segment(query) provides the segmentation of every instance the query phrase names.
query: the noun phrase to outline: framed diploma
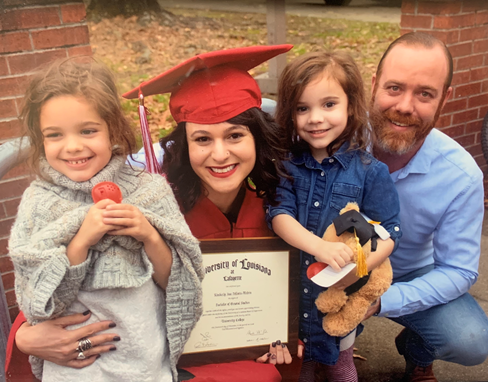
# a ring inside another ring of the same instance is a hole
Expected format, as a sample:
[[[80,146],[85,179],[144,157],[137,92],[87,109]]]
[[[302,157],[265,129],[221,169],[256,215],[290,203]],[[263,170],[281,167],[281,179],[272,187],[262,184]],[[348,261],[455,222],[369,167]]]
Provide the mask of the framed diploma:
[[[257,358],[268,351],[270,343],[279,339],[288,344],[290,351],[296,351],[298,335],[299,289],[299,251],[278,238],[257,238],[202,240],[201,245],[205,275],[202,285],[203,291],[203,314],[193,331],[178,364],[180,368],[211,363],[229,362]]]

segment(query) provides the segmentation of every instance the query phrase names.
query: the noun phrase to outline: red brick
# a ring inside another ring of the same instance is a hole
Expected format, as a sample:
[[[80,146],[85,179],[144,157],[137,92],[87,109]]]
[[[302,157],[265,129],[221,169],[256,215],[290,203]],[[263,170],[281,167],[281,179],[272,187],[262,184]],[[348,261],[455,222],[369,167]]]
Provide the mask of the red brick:
[[[488,50],[488,39],[480,41],[475,41],[473,47],[473,52],[476,53],[486,53]]]
[[[479,82],[475,83],[470,83],[466,85],[460,85],[455,88],[454,93],[454,97],[455,99],[474,95],[479,94],[481,89],[481,84],[482,83]]]
[[[457,72],[456,71],[453,75],[453,78],[451,84],[452,86],[459,85],[463,85],[469,82],[471,75],[471,71],[467,70],[469,71]]]
[[[0,273],[4,273],[13,271],[14,269],[13,264],[9,256],[4,256],[0,257]]]
[[[16,216],[19,204],[20,204],[21,198],[15,198],[17,199],[13,199],[5,201],[4,202],[5,209],[9,217],[13,217]]]
[[[7,250],[8,244],[8,239],[6,238],[2,239],[0,239],[0,256],[8,254],[8,248]],[[3,273],[2,271],[1,273]]]
[[[3,13],[2,22],[3,30],[16,30],[36,28],[61,25],[57,7],[40,7],[38,8],[23,8],[11,10],[7,10]]]
[[[478,157],[474,158],[477,164],[481,169],[486,168],[486,162],[483,156]],[[469,147],[465,147],[466,151],[468,148]]]
[[[28,179],[29,179],[29,184],[33,179],[34,181],[34,177],[30,169],[27,164],[22,164],[15,167],[6,174],[4,176],[1,180],[6,180],[14,178],[24,177]]]
[[[13,323],[18,315],[20,311],[18,306],[13,307],[8,308],[9,310],[9,314],[11,322]]]
[[[482,92],[485,93],[483,92],[488,92],[488,78],[487,80],[482,82]]]
[[[441,115],[438,120],[436,124],[436,127],[441,128],[447,127],[451,125],[452,117],[452,115]]]
[[[460,30],[457,29],[453,30],[442,31],[436,30],[430,30],[427,32],[435,37],[436,37],[442,41],[447,45],[459,42],[459,31]]]
[[[476,20],[476,14],[472,13],[473,14],[468,14],[453,16],[434,16],[434,29],[448,29],[464,27],[471,26],[475,24]]]
[[[479,118],[481,119],[485,117],[488,113],[488,106],[484,107],[481,107],[479,110]]]
[[[477,12],[476,17],[476,23],[477,25],[481,25],[488,24],[488,11],[480,11],[482,12]]]
[[[468,42],[466,43],[462,43],[454,45],[450,45],[449,47],[449,51],[450,51],[452,56],[455,57],[466,56],[472,54],[473,44],[472,42]]]
[[[465,98],[461,98],[463,99],[458,99],[452,100],[447,103],[446,104],[442,110],[442,114],[447,114],[460,111],[466,109],[467,105],[467,99]]]
[[[29,185],[29,181],[26,179],[17,179],[19,180],[2,181],[0,184],[0,199],[8,199],[18,197],[20,197],[25,189]]]
[[[400,24],[402,28],[414,28],[431,29],[432,27],[432,18],[431,16],[427,16],[409,15],[402,14],[401,16],[401,20]]]
[[[466,147],[475,144],[475,134],[470,134],[472,135],[467,135],[460,137],[458,137],[455,139],[461,146]]]
[[[88,44],[89,40],[88,30],[87,26],[78,26],[74,27],[70,27],[51,29],[32,32],[31,33],[35,49],[42,49],[73,45]]]
[[[482,39],[488,37],[488,28],[484,26],[480,27],[478,27],[462,29],[460,31],[460,41],[477,40]]]
[[[15,32],[11,33],[0,33],[0,53],[8,53],[24,51],[31,50],[31,43],[29,38],[29,34],[26,32]]]
[[[477,133],[481,131],[482,125],[482,120],[480,119],[473,121],[467,123],[465,129],[467,134]]]
[[[474,145],[476,146],[471,146],[467,151],[474,157],[480,156],[484,154],[483,153],[481,145]]]
[[[92,56],[92,50],[90,45],[85,45],[87,46],[78,46],[70,48],[67,49],[68,53],[68,54],[70,57],[77,56]]]
[[[61,5],[61,11],[62,19],[64,24],[69,23],[77,23],[85,20],[86,16],[86,11],[85,6],[82,2],[81,4],[77,4]]]
[[[5,57],[0,57],[0,76],[4,76],[9,74],[9,70],[7,65],[7,61]]]
[[[488,79],[488,66],[485,66],[485,67],[473,69],[471,71],[471,81],[478,81]]]
[[[0,220],[6,218],[7,216],[3,203],[0,203]]]
[[[488,105],[488,93],[487,93],[476,96],[470,97],[468,101],[468,108],[474,108],[476,107]]]
[[[26,75],[25,76],[9,77],[4,78],[0,78],[0,97],[19,96],[23,95],[30,81],[31,77],[32,76]]]
[[[2,279],[5,291],[6,290],[13,289],[14,287],[14,274],[13,272],[9,272],[9,273],[2,274]]]
[[[21,135],[21,125],[18,119],[11,119],[13,120],[5,121],[0,121],[0,140],[8,139],[17,137]]]
[[[465,0],[463,3],[462,11],[465,12],[472,12],[479,11],[484,9],[488,9],[488,2],[485,1],[487,0]]]
[[[462,123],[470,122],[477,118],[478,116],[478,109],[472,109],[474,110],[469,110],[460,112],[455,114],[453,114],[452,124],[454,125]]]
[[[62,49],[58,49],[50,51],[13,55],[8,58],[9,63],[12,73],[13,74],[18,74],[30,72],[36,69],[40,66],[56,59],[66,57],[66,50]]]
[[[461,2],[426,2],[428,1],[422,2],[422,1],[418,3],[417,12],[420,14],[432,14],[441,15],[456,14],[461,11]]]
[[[451,127],[443,128],[442,131],[443,132],[452,138],[458,137],[462,135],[464,135],[465,125],[463,124],[461,125],[453,126]]]
[[[401,4],[401,10],[402,14],[409,13],[415,13],[416,11],[416,1],[414,0],[403,0]]]
[[[484,59],[484,54],[480,54],[476,55],[468,56],[460,58],[459,58],[455,60],[455,71],[469,69],[474,67],[478,67],[483,65]]]
[[[0,99],[0,119],[5,118],[9,118],[16,117],[17,113],[14,99]]]
[[[0,237],[5,237],[9,236],[11,227],[13,224],[15,220],[14,218],[9,218],[11,219],[2,220],[0,223]]]
[[[13,306],[17,304],[15,293],[15,291],[14,290],[10,290],[5,293],[6,297],[7,304],[9,307]]]

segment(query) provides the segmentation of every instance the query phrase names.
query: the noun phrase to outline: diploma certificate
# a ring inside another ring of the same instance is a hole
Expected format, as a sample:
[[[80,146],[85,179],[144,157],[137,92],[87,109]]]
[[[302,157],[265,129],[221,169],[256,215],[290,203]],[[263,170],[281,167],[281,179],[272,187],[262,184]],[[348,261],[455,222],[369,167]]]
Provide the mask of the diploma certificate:
[[[290,316],[290,265],[292,249],[277,237],[267,239],[247,239],[225,240],[226,244],[219,247],[219,241],[202,242],[203,264],[205,275],[202,285],[203,291],[203,313],[184,348],[184,354],[191,355],[195,353],[247,348],[266,345],[279,339],[283,342],[289,342]],[[298,316],[298,307],[294,304],[293,309]],[[231,250],[232,246],[241,250]]]

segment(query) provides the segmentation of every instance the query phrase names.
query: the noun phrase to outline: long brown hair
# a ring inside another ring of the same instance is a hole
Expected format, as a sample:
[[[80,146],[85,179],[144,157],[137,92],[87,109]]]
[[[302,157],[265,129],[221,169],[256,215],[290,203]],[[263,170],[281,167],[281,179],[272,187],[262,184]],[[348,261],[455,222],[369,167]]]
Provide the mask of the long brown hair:
[[[300,151],[308,148],[307,143],[299,140],[296,130],[294,121],[296,117],[297,106],[300,98],[307,85],[323,74],[335,80],[341,85],[348,98],[348,119],[346,127],[340,136],[327,147],[328,154],[331,155],[346,142],[350,142],[350,149],[363,149],[369,146],[370,136],[367,120],[367,106],[362,78],[357,65],[349,54],[342,52],[312,52],[299,57],[287,65],[280,77],[279,83],[276,122],[285,129],[287,148],[292,152]]]
[[[72,59],[58,59],[34,75],[26,91],[23,108],[20,117],[23,123],[24,136],[28,138],[31,146],[28,162],[34,172],[39,175],[39,160],[44,154],[43,136],[40,129],[40,113],[45,102],[54,97],[67,95],[84,97],[97,111],[103,120],[107,123],[110,141],[114,149],[114,154],[121,155],[130,155],[135,147],[135,135],[122,111],[114,76],[108,68],[92,59],[84,60]]]
[[[258,196],[264,198],[272,205],[276,205],[276,188],[279,184],[280,176],[287,177],[282,161],[286,155],[286,151],[283,146],[280,129],[271,116],[257,108],[252,108],[226,121],[232,124],[247,126],[254,138],[256,154],[256,162],[249,176],[256,189],[251,188],[246,181],[248,188],[256,192]],[[204,190],[200,179],[193,170],[190,163],[188,145],[186,134],[186,123],[181,121],[169,136],[161,139],[160,143],[164,151],[162,171],[166,176],[184,213],[191,210]]]

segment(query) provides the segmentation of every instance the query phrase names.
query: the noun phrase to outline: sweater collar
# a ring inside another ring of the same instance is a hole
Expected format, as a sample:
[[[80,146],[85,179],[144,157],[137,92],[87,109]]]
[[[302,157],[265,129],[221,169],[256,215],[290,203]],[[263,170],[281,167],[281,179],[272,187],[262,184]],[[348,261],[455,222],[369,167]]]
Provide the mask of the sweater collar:
[[[40,166],[41,175],[53,184],[77,191],[81,191],[90,194],[93,186],[101,182],[108,181],[115,182],[115,178],[118,173],[125,162],[125,157],[118,155],[120,156],[113,156],[107,165],[100,171],[90,179],[84,182],[76,182],[56,170],[50,166],[44,156],[40,160]]]

